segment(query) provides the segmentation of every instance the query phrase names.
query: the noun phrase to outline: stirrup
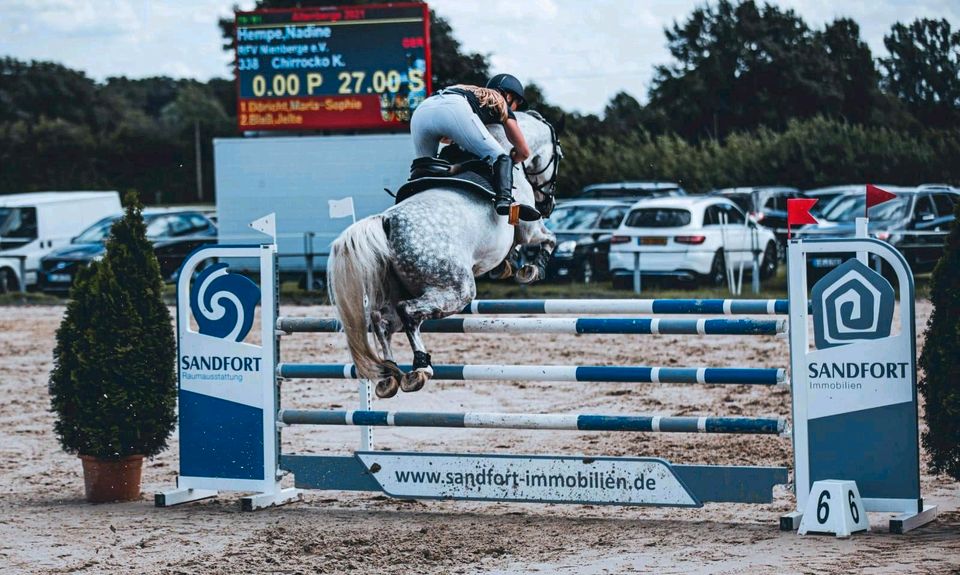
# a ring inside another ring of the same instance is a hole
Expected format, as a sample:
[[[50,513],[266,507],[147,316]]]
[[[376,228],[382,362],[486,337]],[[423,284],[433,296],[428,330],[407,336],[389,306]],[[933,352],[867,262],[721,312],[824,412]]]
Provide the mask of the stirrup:
[[[521,221],[536,221],[542,218],[539,211],[534,207],[516,202],[513,202],[510,206],[507,214],[510,225],[517,225]]]

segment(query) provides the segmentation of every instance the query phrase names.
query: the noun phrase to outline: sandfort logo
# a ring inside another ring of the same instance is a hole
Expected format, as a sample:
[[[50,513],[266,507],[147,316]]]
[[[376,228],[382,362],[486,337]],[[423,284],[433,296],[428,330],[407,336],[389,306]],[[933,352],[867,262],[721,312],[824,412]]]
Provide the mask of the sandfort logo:
[[[218,263],[206,267],[193,281],[190,293],[190,305],[192,313],[197,322],[200,334],[240,342],[244,340],[252,327],[256,307],[260,300],[260,290],[256,283],[242,275],[229,273],[227,263]]]
[[[829,273],[814,285],[812,292],[815,345],[818,350],[847,344],[863,340],[874,340],[890,336],[894,311],[895,291],[886,279],[856,259],[850,259]]]

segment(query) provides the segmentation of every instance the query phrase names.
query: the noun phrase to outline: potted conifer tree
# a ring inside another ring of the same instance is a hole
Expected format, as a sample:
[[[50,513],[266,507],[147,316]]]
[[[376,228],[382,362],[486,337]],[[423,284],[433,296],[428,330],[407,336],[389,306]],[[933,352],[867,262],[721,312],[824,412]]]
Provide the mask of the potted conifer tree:
[[[175,340],[169,312],[161,297],[162,281],[157,260],[146,234],[141,205],[135,192],[127,192],[125,215],[113,225],[103,258],[93,263],[80,273],[71,292],[71,299],[56,336],[53,370],[50,377],[51,406],[57,417],[55,431],[66,452],[78,454],[82,461],[87,501],[94,502],[133,500],[140,498],[142,458],[154,456],[164,448],[175,424],[176,381],[175,376]]]

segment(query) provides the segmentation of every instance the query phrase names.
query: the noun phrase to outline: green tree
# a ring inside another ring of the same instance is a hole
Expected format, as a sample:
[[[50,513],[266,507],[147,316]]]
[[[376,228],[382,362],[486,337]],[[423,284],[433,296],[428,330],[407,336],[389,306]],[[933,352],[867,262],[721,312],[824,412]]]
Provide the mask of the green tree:
[[[50,382],[51,407],[57,415],[55,430],[63,448],[70,453],[113,459],[134,455],[154,456],[162,450],[175,425],[176,380],[175,375],[175,343],[170,314],[161,298],[162,286],[158,263],[146,234],[141,205],[134,193],[126,195],[126,214],[111,229],[105,257],[80,273],[58,333]]]
[[[52,62],[25,62],[7,57],[0,59],[0,112],[0,121],[36,121],[42,118],[62,120],[73,124],[87,126],[94,134],[110,129],[116,117],[112,108],[101,98],[96,84],[83,73]]]
[[[605,107],[603,117],[604,131],[611,134],[624,135],[641,129],[644,121],[644,108],[634,97],[627,93],[621,91],[614,96]]]
[[[930,467],[934,472],[947,474],[960,481],[960,323],[956,320],[960,315],[960,202],[954,212],[955,218],[946,241],[946,248],[932,275],[930,297],[934,310],[927,324],[924,346],[919,363],[924,372],[918,386],[925,399],[925,416],[927,427],[922,436],[922,442],[930,457]]]
[[[159,119],[163,109],[175,100],[181,90],[196,82],[189,80],[179,80],[167,77],[154,77],[139,79],[130,79],[123,77],[110,77],[102,88],[102,93],[122,105],[124,109],[141,111],[149,117],[155,119]]]
[[[834,22],[821,33],[812,31],[795,12],[766,4],[759,6],[752,0],[735,3],[728,0],[721,0],[716,4],[697,8],[685,22],[675,24],[665,32],[674,63],[657,67],[650,93],[650,106],[664,115],[671,130],[689,139],[698,140],[707,137],[721,139],[734,132],[751,130],[763,126],[779,131],[785,129],[789,120],[823,115],[859,121],[869,116],[871,108],[859,107],[876,94],[876,80],[872,76],[869,50],[859,39],[859,29],[847,19]]]
[[[885,71],[884,82],[886,89],[900,99],[922,123],[939,127],[960,126],[960,30],[953,31],[947,19],[918,19],[908,25],[896,23],[883,41],[890,56],[879,60]]]
[[[826,83],[834,87],[840,99],[838,115],[848,121],[864,124],[871,123],[881,123],[883,119],[877,117],[883,97],[879,89],[879,73],[869,48],[861,38],[859,25],[853,20],[846,18],[840,18],[826,25],[824,32],[817,34],[826,53],[825,63],[830,65],[822,71],[827,78]]]
[[[188,132],[192,135],[195,124],[199,124],[204,131],[220,133],[229,131],[234,125],[219,101],[208,87],[197,83],[192,83],[185,86],[178,91],[176,98],[161,110],[160,119],[163,124],[178,133]]]

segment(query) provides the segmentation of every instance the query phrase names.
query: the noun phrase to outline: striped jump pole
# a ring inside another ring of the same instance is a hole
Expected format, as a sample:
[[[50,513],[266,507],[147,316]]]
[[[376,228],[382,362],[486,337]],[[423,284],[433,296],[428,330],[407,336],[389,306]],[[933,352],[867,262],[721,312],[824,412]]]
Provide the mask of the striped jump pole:
[[[311,410],[292,410],[286,409],[279,412],[279,420],[285,424],[368,426],[513,429],[546,430],[707,433],[728,434],[781,434],[785,428],[784,418],[759,418],[737,417],[621,415],[477,413],[407,412],[377,411]]]
[[[526,381],[650,383],[779,385],[787,383],[785,368],[732,368],[616,366],[545,366],[510,365],[433,365],[434,380],[484,381]],[[321,379],[358,379],[354,364],[305,364],[279,363],[276,374],[283,378],[300,379],[306,378]],[[404,364],[401,369],[408,372],[412,367]]]
[[[620,318],[614,319],[588,318],[448,318],[437,320],[427,320],[423,324],[420,331],[431,333],[480,333],[515,334],[530,333],[553,334],[609,334],[642,335],[773,335],[786,333],[787,319],[708,319]],[[287,333],[331,333],[343,330],[340,322],[332,318],[298,318],[282,317],[277,319],[277,330]]]
[[[745,300],[737,299],[573,299],[567,300],[557,299],[555,300],[476,300],[462,310],[462,314],[616,314],[697,314],[720,315],[786,315],[788,311],[788,300],[762,299]]]

